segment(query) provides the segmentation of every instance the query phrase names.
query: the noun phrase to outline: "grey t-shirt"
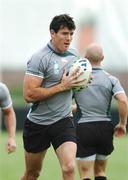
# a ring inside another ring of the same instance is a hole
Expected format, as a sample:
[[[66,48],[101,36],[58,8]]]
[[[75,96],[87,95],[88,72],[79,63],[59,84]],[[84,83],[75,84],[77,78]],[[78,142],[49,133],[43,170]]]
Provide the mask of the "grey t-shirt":
[[[112,97],[119,93],[124,93],[123,87],[121,85],[118,79],[105,71],[100,68],[102,67],[93,67],[92,75],[93,77],[92,83],[87,87],[89,88],[84,89],[79,92],[75,92],[74,96],[76,100],[76,102],[78,106],[79,119],[78,123],[86,122],[103,121],[109,121],[111,120],[110,115],[110,109]]]
[[[40,50],[32,56],[30,60],[28,61],[26,74],[27,74],[39,77],[43,79],[42,87],[50,87],[58,84],[61,80],[64,70],[69,71],[69,69],[72,63],[76,58],[78,56],[77,52],[73,49],[61,54],[56,52],[55,51],[52,46],[49,42],[44,48]],[[30,120],[38,124],[47,125],[54,123],[60,120],[65,117],[72,116],[71,108],[72,100],[72,92],[73,91],[69,90],[68,91],[62,92],[55,95],[42,101],[40,101],[33,103],[27,116],[29,120]]]
[[[6,85],[1,82],[0,83],[0,108],[2,109],[6,109],[12,105],[12,102],[10,94],[8,89]]]

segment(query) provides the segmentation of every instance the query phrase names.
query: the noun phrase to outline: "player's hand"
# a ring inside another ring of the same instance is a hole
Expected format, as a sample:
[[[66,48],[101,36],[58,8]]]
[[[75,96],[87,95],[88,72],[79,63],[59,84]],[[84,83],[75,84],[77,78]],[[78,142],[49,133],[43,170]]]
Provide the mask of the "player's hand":
[[[119,124],[116,125],[114,131],[114,135],[117,137],[121,137],[125,135],[126,133],[126,125],[123,125],[119,123]]]
[[[61,84],[61,85],[63,89],[64,90],[68,90],[72,88],[77,86],[81,86],[81,84],[87,79],[83,78],[79,79],[81,78],[78,79],[78,77],[82,74],[84,73],[80,71],[80,68],[75,69],[71,74],[70,74],[65,71],[62,77]]]
[[[9,153],[11,153],[15,151],[16,149],[16,142],[14,138],[10,138],[9,136],[6,146],[6,151]]]

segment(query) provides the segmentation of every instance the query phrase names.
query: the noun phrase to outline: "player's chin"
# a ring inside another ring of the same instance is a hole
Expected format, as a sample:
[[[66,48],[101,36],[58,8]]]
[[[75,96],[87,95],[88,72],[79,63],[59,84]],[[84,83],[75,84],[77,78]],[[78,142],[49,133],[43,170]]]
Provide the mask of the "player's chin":
[[[64,51],[67,51],[69,49],[69,45],[65,45],[64,47]]]

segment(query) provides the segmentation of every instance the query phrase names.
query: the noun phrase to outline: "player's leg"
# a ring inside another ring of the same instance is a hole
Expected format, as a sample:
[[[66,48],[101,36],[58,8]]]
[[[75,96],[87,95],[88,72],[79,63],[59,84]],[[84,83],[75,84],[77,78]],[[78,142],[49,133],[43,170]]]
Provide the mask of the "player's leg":
[[[99,131],[99,142],[100,142],[98,147],[97,148],[97,152],[98,154],[96,155],[95,168],[95,180],[107,180],[106,174],[106,170],[108,155],[110,155],[112,152],[114,148],[113,145],[113,135],[114,129],[113,124],[110,123],[112,122],[106,122],[108,121],[100,123],[99,121],[99,129],[98,127]]]
[[[96,159],[95,164],[95,169],[94,167],[95,171],[95,180],[107,180],[106,173],[107,159],[107,157],[106,156],[98,155],[99,157],[100,158]]]
[[[94,169],[95,155],[92,156],[84,158],[77,158],[77,164],[80,177],[81,180],[91,180],[94,176]]]
[[[75,178],[75,164],[76,148],[76,143],[72,142],[65,142],[56,149],[56,153],[59,160],[62,171],[63,179],[66,180],[74,180]]]
[[[48,133],[48,126],[47,126],[36,124],[32,122],[27,119],[25,122],[23,134],[23,138],[25,153],[25,161],[26,167],[24,175],[21,179],[22,180],[36,180],[39,176],[42,166],[44,157],[45,157],[46,152],[50,145],[50,141],[47,131]]]
[[[61,168],[62,172],[63,180],[74,180],[75,176],[75,167],[76,147],[77,149],[76,142],[76,132],[74,127],[73,120],[70,116],[69,118],[67,118],[63,119],[56,123],[52,125],[51,132],[51,137],[53,137],[52,140],[52,144],[54,148],[60,163]]]
[[[29,153],[25,151],[25,159],[26,169],[24,175],[21,179],[22,180],[37,180],[38,176],[39,177],[42,166],[42,163],[46,153],[46,151],[38,153]]]
[[[77,131],[77,154],[76,156],[80,178],[81,180],[88,179],[92,179],[93,176],[94,178],[94,165],[96,154],[95,145],[97,141],[96,130],[96,128],[94,124],[93,123],[89,123],[85,122],[87,123],[81,123],[77,124],[76,133]]]

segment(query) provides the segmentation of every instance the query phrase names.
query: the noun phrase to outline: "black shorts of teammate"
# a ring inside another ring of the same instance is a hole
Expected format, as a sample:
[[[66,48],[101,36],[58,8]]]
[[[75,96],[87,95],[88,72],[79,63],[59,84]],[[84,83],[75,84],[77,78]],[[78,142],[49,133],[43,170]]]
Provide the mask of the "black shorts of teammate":
[[[51,143],[52,144],[55,150],[62,144],[65,142],[70,141],[77,143],[76,142],[76,130],[73,123],[73,119],[72,117],[68,117],[66,118],[61,120],[53,124],[49,125],[41,125],[34,123],[27,119],[26,119],[23,132],[23,137],[24,147],[27,152],[35,153],[43,151],[50,147]]]
[[[82,158],[90,156],[95,154],[106,155],[110,155],[114,148],[113,145],[113,139],[114,127],[112,123],[108,121],[103,121],[105,122],[90,122],[82,123],[78,124],[76,128],[77,140],[77,156],[78,158]]]

